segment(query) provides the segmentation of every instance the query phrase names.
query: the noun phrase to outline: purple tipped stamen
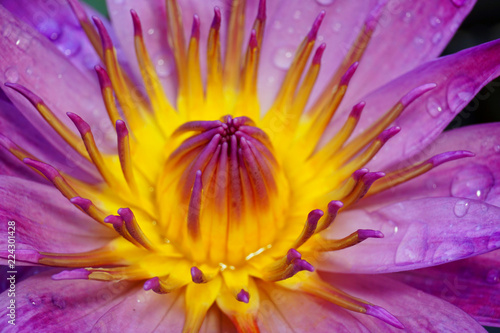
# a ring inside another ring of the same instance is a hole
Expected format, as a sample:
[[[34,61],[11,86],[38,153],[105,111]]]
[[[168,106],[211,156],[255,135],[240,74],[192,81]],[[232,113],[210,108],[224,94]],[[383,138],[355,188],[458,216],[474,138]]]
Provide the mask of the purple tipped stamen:
[[[241,289],[241,291],[237,294],[236,299],[241,302],[249,304],[250,294],[248,292],[243,289]]]
[[[404,329],[404,326],[397,318],[381,307],[375,305],[367,304],[366,306],[365,304],[366,310],[366,314],[372,316],[381,320],[388,324],[400,329]]]
[[[197,284],[206,283],[207,281],[202,271],[198,268],[194,266],[193,266],[190,271],[191,273],[192,281]]]
[[[52,275],[52,279],[55,280],[63,280],[84,279],[88,279],[88,277],[91,273],[91,271],[81,268],[83,269],[77,269],[69,271],[63,271],[59,273]]]

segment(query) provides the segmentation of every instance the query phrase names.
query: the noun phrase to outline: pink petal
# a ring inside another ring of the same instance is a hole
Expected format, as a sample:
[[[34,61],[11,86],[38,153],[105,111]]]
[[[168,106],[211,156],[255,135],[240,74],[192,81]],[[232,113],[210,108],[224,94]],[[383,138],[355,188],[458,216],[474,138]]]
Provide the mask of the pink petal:
[[[437,154],[448,151],[467,150],[473,152],[476,156],[446,163],[417,178],[362,201],[361,205],[371,210],[378,206],[387,205],[394,202],[425,197],[441,197],[448,196],[479,200],[495,206],[500,206],[500,123],[493,123],[471,126],[457,129],[442,133],[433,144],[411,159],[403,161],[398,165],[394,167],[398,169],[419,161],[423,161]]]
[[[30,250],[68,253],[92,250],[104,245],[111,239],[113,233],[99,224],[75,207],[52,186],[21,179],[5,176],[0,176],[0,200],[2,204],[0,210],[1,229],[3,235],[7,235],[7,221],[15,221],[16,250]],[[2,247],[2,257],[7,248],[7,236],[0,240]]]
[[[257,318],[257,322],[261,332],[277,333],[296,332],[368,332],[366,326],[356,318],[353,313],[340,307],[301,292],[288,290],[274,284],[260,284],[260,295],[261,301]]]
[[[361,99],[367,103],[354,135],[358,134],[380,117],[405,94],[414,88],[427,83],[436,83],[437,87],[424,95],[411,104],[393,124],[402,128],[401,132],[392,140],[385,145],[367,167],[374,170],[384,170],[393,164],[419,153],[433,141],[456,115],[460,112],[482,87],[500,73],[500,39],[427,63],[408,73],[390,82],[376,91]],[[332,127],[331,132],[335,131],[335,126],[343,124],[341,115]],[[349,112],[346,107],[340,114],[345,114]]]
[[[57,271],[52,269],[51,271],[34,276],[16,284],[15,298],[16,312],[16,326],[24,331],[38,332],[42,329],[46,332],[90,332],[98,319],[105,313],[129,294],[141,287],[128,281],[112,282],[89,281],[83,280],[72,280],[54,281],[49,277]],[[5,292],[0,295],[0,299],[3,304],[9,304],[11,298]],[[2,318],[7,318],[8,311],[7,306],[3,306],[0,311]],[[146,317],[145,313],[136,315]],[[2,327],[7,327],[6,322]],[[134,316],[129,315],[129,319]]]
[[[44,133],[49,141],[77,164],[88,165],[85,159],[72,150],[38,114],[31,104],[26,101],[20,94],[4,86],[4,82],[12,82],[20,84],[31,90],[43,100],[60,120],[70,128],[74,127],[64,113],[74,111],[86,119],[92,127],[96,141],[100,145],[106,147],[113,147],[117,144],[113,139],[113,127],[110,121],[103,121],[103,117],[106,113],[100,94],[96,77],[92,77],[89,73],[83,73],[70,62],[49,40],[25,23],[17,19],[9,12],[0,6],[0,19],[2,23],[1,31],[4,37],[0,41],[1,56],[3,60],[0,64],[0,69],[4,74],[0,79],[1,88],[14,104],[23,114],[40,132]]]
[[[486,254],[434,267],[411,271],[398,273],[389,275],[389,276],[425,292],[441,298],[457,306],[469,314],[477,320],[483,325],[492,326],[500,326],[500,251],[497,250]]]
[[[334,286],[350,294],[383,307],[400,320],[405,327],[404,332],[462,332],[472,333],[485,331],[474,319],[456,307],[440,299],[381,275],[364,275],[322,274],[323,278]],[[352,314],[372,332],[401,332],[401,330],[389,326],[381,321],[362,314]]]
[[[397,0],[393,0],[388,2],[382,14],[373,37],[363,57],[358,70],[349,87],[345,100],[345,105],[352,105],[358,101],[359,97],[422,64],[439,56],[455,33],[458,27],[474,6],[475,0],[465,1],[459,6],[452,1],[448,0],[413,2],[404,2]]]
[[[325,238],[341,238],[356,229],[369,229],[380,230],[386,237],[379,239],[369,239],[358,245],[342,250],[325,254],[318,262],[318,269],[335,272],[378,273],[400,271],[432,266],[488,252],[500,247],[500,208],[472,200],[453,198],[426,198],[401,202],[370,212],[361,209],[349,211],[339,214],[334,223],[326,232]]]

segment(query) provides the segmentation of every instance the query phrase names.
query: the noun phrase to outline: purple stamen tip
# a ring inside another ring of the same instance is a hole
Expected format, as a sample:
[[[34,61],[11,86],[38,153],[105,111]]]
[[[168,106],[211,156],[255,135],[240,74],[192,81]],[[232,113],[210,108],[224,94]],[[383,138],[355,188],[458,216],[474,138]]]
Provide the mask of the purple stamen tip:
[[[309,263],[306,261],[302,259],[297,259],[292,263],[294,267],[294,272],[297,273],[305,270],[310,272],[314,272],[314,266],[313,266]]]
[[[375,29],[382,11],[383,11],[388,0],[380,0],[375,7],[369,14],[365,22],[366,25],[369,30],[373,30]]]
[[[353,176],[353,178],[356,182],[363,178],[369,171],[367,168],[362,168],[364,169],[360,169],[354,172],[352,176]]]
[[[115,227],[119,227],[122,226],[123,222],[123,221],[122,217],[113,215],[110,215],[105,218],[104,217],[104,222],[107,223],[111,224]]]
[[[248,292],[243,289],[241,289],[241,291],[237,294],[236,299],[241,302],[245,303],[249,303],[249,300],[250,296]]]
[[[447,152],[436,155],[429,159],[428,162],[433,164],[433,167],[435,167],[447,162],[467,157],[471,157],[475,156],[475,154],[469,151],[449,151],[451,152]]]
[[[351,112],[349,116],[350,117],[357,119],[359,119],[361,115],[361,113],[364,108],[366,104],[365,102],[360,102],[353,107]]]
[[[4,148],[8,150],[17,148],[17,146],[8,138],[1,134],[0,135],[0,145],[4,147]]]
[[[340,83],[341,87],[343,85],[348,85],[355,72],[359,65],[359,62],[355,62],[348,68],[342,77]]]
[[[55,280],[62,280],[83,279],[88,279],[88,277],[91,273],[91,272],[85,269],[81,268],[82,269],[77,269],[69,271],[63,271],[59,273],[52,275],[52,279]]]
[[[220,29],[221,21],[221,12],[219,7],[214,7],[214,17],[212,23],[211,28],[215,30],[219,30]]]
[[[256,35],[256,31],[253,29],[252,29],[249,42],[249,47],[252,49],[256,49],[258,46],[258,41]]]
[[[319,220],[324,214],[322,210],[317,209],[312,211],[308,214],[307,221],[308,225],[312,225],[316,226]]]
[[[134,31],[135,36],[142,36],[142,26],[138,15],[136,11],[132,9],[130,11],[132,18],[133,23]]]
[[[5,85],[6,86],[10,88],[15,90],[22,95],[27,99],[34,105],[40,104],[44,104],[43,100],[38,96],[36,95],[31,91],[22,85],[15,83],[6,82]]]
[[[293,249],[288,250],[287,255],[287,263],[288,265],[292,263],[293,260],[301,259],[301,254],[296,250],[292,248]]]
[[[154,277],[144,282],[143,289],[147,291],[150,290],[158,290],[160,286],[159,279],[158,277]]]
[[[82,136],[90,132],[91,130],[89,125],[80,117],[78,115],[71,112],[66,112],[67,115],[72,121],[75,125]]]
[[[319,65],[321,62],[322,57],[326,47],[326,43],[323,43],[316,49],[312,62],[313,65]]]
[[[70,199],[70,202],[78,206],[82,209],[86,211],[91,207],[92,203],[92,201],[91,200],[80,197],[74,197]]]
[[[402,107],[406,107],[410,104],[416,99],[421,96],[425,93],[437,87],[437,84],[433,83],[428,83],[415,88],[405,95],[400,101],[400,103],[404,106]]]
[[[381,172],[370,172],[366,174],[365,174],[362,179],[363,183],[368,187],[372,185],[375,181],[385,176],[385,173]]]
[[[360,240],[364,240],[368,238],[383,238],[384,236],[382,232],[378,230],[364,229],[360,229],[358,230],[357,231],[358,237]]]
[[[398,319],[383,308],[375,305],[370,305],[368,304],[363,306],[367,307],[366,308],[366,314],[372,316],[381,320],[388,324],[389,324],[397,328],[404,329],[403,325]]]
[[[119,210],[118,208],[118,213],[124,221],[128,222],[133,220],[134,219],[134,215],[130,208],[120,208]]]
[[[323,20],[325,15],[325,11],[321,11],[320,13],[315,20],[311,29],[309,32],[308,37],[309,41],[315,40],[319,29]]]
[[[266,18],[266,0],[260,0],[259,3],[257,18],[259,20],[264,21]]]
[[[34,168],[39,171],[46,177],[51,181],[52,181],[57,177],[59,176],[59,172],[56,169],[49,165],[38,161],[33,160],[29,158],[24,158],[23,161],[26,164]]]
[[[106,49],[111,49],[113,48],[113,44],[111,39],[103,23],[98,17],[94,16],[93,15],[92,19],[97,28],[98,31],[101,38],[103,48]]]
[[[328,203],[328,213],[331,215],[333,215],[337,213],[339,209],[343,207],[343,203],[340,201],[332,201]]]
[[[195,14],[193,17],[193,21],[191,34],[191,38],[194,38],[198,40],[200,39],[200,20],[199,16]]]
[[[107,88],[112,86],[110,85],[112,85],[108,75],[105,69],[98,65],[97,64],[94,68],[97,74],[99,82],[101,89]]]
[[[190,271],[191,273],[192,281],[195,283],[199,284],[204,283],[206,282],[203,274],[201,270],[195,266],[193,266]]]
[[[117,134],[119,138],[122,138],[128,135],[128,133],[129,133],[126,125],[124,121],[119,119],[119,120],[116,121],[116,128]]]
[[[397,126],[393,127],[392,127],[385,130],[378,136],[378,140],[382,142],[382,143],[386,143],[387,141],[395,135],[400,132],[401,128]]]

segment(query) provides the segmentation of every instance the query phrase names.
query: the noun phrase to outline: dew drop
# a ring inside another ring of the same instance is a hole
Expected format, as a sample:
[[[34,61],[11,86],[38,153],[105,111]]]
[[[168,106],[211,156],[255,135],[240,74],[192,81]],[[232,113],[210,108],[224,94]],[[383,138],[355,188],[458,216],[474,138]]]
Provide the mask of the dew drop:
[[[462,241],[454,242],[446,241],[440,244],[436,250],[434,254],[434,262],[438,263],[443,262],[447,262],[453,260],[461,259],[466,257],[470,255],[474,252],[474,246],[471,241],[465,240],[460,240]]]
[[[11,67],[7,68],[4,74],[6,81],[13,83],[16,83],[19,79],[19,74],[16,68],[14,67]]]
[[[72,57],[79,53],[81,49],[81,44],[75,39],[69,39],[58,45],[59,50],[65,55],[69,57]]]
[[[54,20],[50,19],[47,19],[37,25],[37,30],[43,35],[53,41],[58,39],[60,36],[62,32],[60,25]]]
[[[28,76],[31,76],[33,73],[33,69],[31,67],[27,67],[25,71]]]
[[[431,38],[432,43],[437,44],[442,40],[442,34],[441,32],[437,32],[432,38],[432,40]]]
[[[430,22],[431,26],[436,27],[438,27],[441,23],[441,19],[438,17],[434,16],[430,18]]]
[[[453,112],[459,111],[468,104],[468,103],[474,96],[474,81],[470,78],[466,76],[458,76],[449,83],[447,90],[447,100],[449,108]]]
[[[317,3],[321,5],[329,5],[333,3],[335,1],[333,0],[316,0]]]
[[[429,114],[433,117],[438,117],[441,113],[443,109],[440,104],[436,99],[431,97],[431,98],[428,99],[427,104],[427,110]]]
[[[497,269],[490,269],[487,274],[486,277],[486,279],[487,283],[494,284],[496,284],[500,282],[500,271]]]
[[[17,39],[16,43],[15,43],[17,47],[21,49],[22,50],[27,50],[30,44],[30,39],[20,37],[22,38]]]
[[[147,35],[153,35],[155,31],[153,28],[149,28],[151,29],[148,29],[147,33],[149,34]]]
[[[407,23],[410,22],[413,16],[411,12],[405,12],[403,16],[403,22]]]
[[[490,236],[487,246],[488,250],[494,250],[500,248],[500,232],[496,232]]]
[[[296,10],[293,15],[293,18],[297,20],[299,20],[301,16],[302,12],[300,10]]]
[[[467,1],[468,0],[451,0],[452,2],[455,6],[460,7],[464,5]]]
[[[293,34],[295,30],[294,29],[293,27],[289,27],[287,30],[287,31],[289,34]]]
[[[332,26],[334,32],[339,32],[341,30],[342,24],[339,22],[338,22],[334,24],[333,27]]]
[[[280,30],[282,28],[282,24],[281,22],[277,20],[278,21],[275,21],[273,25],[276,30]]]
[[[457,173],[452,180],[450,192],[452,196],[477,200],[485,200],[495,183],[494,177],[490,170],[486,165],[474,164],[470,164]]]
[[[283,69],[288,69],[292,62],[293,58],[293,51],[291,47],[284,47],[277,50],[274,55],[274,63],[278,68]]]
[[[414,43],[418,45],[420,45],[424,44],[424,39],[421,37],[418,36],[414,38]]]
[[[470,203],[466,200],[460,200],[458,201],[457,201],[454,207],[454,214],[458,217],[460,218],[465,216],[467,214],[469,207]]]
[[[497,153],[500,153],[500,145],[495,145],[494,147],[494,151]]]
[[[157,59],[155,63],[155,68],[158,75],[158,76],[162,77],[166,77],[170,75],[172,72],[172,67],[165,59],[160,57],[160,58]]]

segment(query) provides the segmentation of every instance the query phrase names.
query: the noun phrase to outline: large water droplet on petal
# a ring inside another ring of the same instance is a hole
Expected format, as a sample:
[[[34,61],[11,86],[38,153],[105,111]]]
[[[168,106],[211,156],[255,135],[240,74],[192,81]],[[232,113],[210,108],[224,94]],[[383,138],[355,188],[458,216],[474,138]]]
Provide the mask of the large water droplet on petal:
[[[494,250],[499,248],[500,246],[500,232],[496,232],[490,236],[487,246],[488,250]]]
[[[60,36],[62,32],[60,25],[54,20],[50,19],[48,19],[43,21],[37,25],[37,30],[46,37],[53,41],[58,39]]]
[[[437,100],[436,98],[430,97],[427,102],[427,110],[429,114],[433,117],[438,117],[441,113],[443,109],[441,105]]]
[[[474,97],[474,81],[470,78],[466,76],[459,76],[453,79],[452,79],[448,86],[447,91],[447,100],[449,108],[453,112],[461,111],[461,109],[467,105],[470,100]]]
[[[437,27],[441,24],[441,20],[440,18],[436,16],[432,16],[430,19],[430,22],[431,26],[436,27]]]
[[[408,228],[405,235],[402,240],[396,252],[395,261],[395,265],[405,265],[422,262],[425,258],[425,255],[428,248],[427,240],[428,236],[428,228],[426,224],[420,223],[412,223]]]
[[[434,254],[434,262],[438,263],[442,262],[446,262],[450,261],[464,258],[470,255],[474,252],[474,246],[472,242],[467,240],[459,240],[461,241],[454,242],[446,241],[439,245]]]
[[[173,69],[170,63],[163,58],[164,57],[160,57],[156,59],[155,64],[155,68],[158,75],[158,76],[162,77],[166,77],[170,75],[171,74]]]
[[[316,0],[318,4],[323,5],[329,5],[333,3],[335,1],[333,0]]]
[[[81,49],[81,45],[79,41],[75,39],[68,39],[58,45],[59,50],[65,55],[69,57],[72,57],[79,53]]]
[[[458,217],[463,217],[467,214],[469,207],[469,202],[466,200],[461,200],[457,201],[454,207],[454,214]]]
[[[19,79],[19,74],[16,67],[11,67],[7,68],[4,74],[5,78],[5,79],[7,82],[16,83]]]
[[[487,197],[495,182],[494,177],[488,166],[477,164],[471,164],[459,171],[452,180],[451,187],[451,196],[466,198],[477,200],[486,200]]]
[[[280,48],[275,52],[274,57],[274,63],[278,68],[283,69],[288,69],[292,62],[294,53],[292,47],[282,47],[284,48]]]
[[[497,269],[490,269],[487,274],[486,277],[486,279],[487,283],[494,284],[496,284],[500,282],[500,271]]]

